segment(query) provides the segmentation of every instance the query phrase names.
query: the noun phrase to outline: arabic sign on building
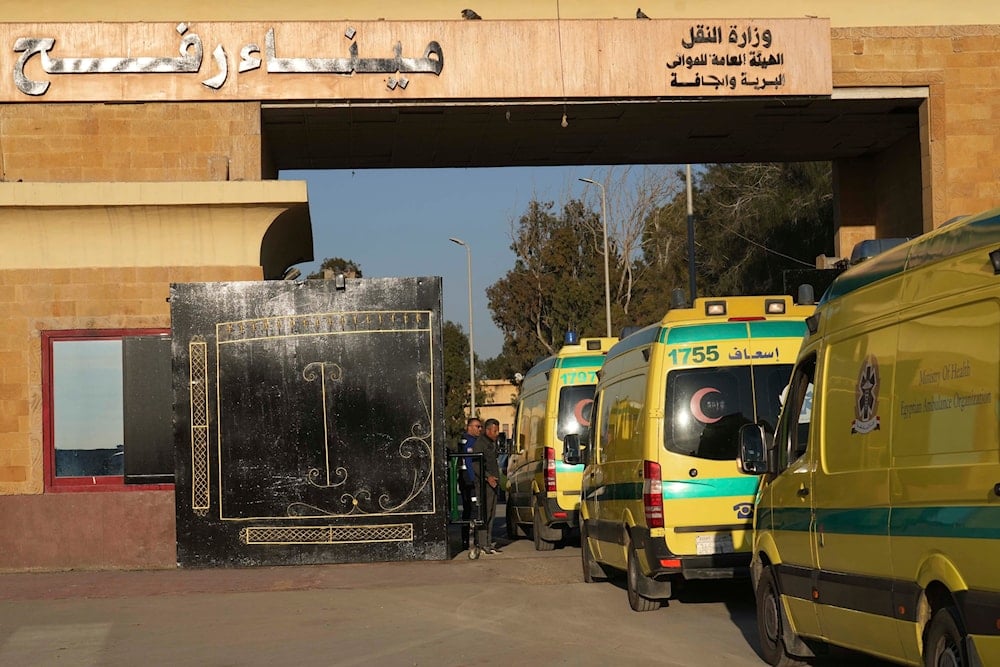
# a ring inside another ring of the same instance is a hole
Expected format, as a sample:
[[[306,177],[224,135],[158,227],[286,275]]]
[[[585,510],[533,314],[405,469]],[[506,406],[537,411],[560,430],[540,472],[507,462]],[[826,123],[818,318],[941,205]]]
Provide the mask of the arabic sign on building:
[[[272,23],[0,24],[0,38],[9,48],[0,52],[0,62],[7,75],[0,80],[0,101],[113,101],[206,100],[547,98],[684,97],[804,95],[829,95],[832,89],[829,23],[826,19],[723,19],[707,21],[492,21]]]

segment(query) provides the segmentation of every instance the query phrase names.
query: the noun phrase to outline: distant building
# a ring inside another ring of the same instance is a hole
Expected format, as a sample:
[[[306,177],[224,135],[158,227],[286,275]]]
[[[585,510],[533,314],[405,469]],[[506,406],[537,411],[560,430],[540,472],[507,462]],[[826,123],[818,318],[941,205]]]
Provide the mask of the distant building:
[[[513,427],[518,391],[518,387],[513,383],[507,380],[483,380],[478,383],[477,398],[477,411],[483,421],[490,418],[497,419],[500,424],[500,430],[509,436]]]

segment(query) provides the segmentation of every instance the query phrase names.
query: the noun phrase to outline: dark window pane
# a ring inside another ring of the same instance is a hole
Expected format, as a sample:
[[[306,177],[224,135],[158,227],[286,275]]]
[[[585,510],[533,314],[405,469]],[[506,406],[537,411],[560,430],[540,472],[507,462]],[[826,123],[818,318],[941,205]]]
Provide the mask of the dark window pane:
[[[590,427],[590,418],[595,389],[595,385],[576,385],[562,388],[559,397],[557,435],[558,439],[562,439],[569,433],[580,434]]]
[[[744,424],[766,422],[773,430],[780,409],[782,393],[787,386],[791,365],[768,366],[685,369],[670,372],[667,377],[664,444],[669,451],[699,458],[715,460],[735,460],[738,448],[738,429]]]

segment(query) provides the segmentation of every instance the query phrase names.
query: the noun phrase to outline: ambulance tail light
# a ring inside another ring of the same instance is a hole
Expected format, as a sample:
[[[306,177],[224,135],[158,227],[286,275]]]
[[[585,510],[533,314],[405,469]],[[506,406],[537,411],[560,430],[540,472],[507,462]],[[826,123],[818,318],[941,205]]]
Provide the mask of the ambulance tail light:
[[[661,474],[660,464],[650,461],[643,461],[643,503],[647,528],[664,528],[664,521]]]
[[[557,488],[556,483],[556,464],[554,447],[544,447],[544,458],[545,462],[544,469],[544,477],[546,492],[556,492]]]

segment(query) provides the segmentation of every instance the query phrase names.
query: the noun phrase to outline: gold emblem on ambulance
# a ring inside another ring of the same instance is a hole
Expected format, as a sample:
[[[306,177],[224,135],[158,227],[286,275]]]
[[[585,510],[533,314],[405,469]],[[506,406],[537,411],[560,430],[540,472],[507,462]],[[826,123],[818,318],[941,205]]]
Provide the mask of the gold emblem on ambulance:
[[[878,394],[880,386],[880,378],[877,358],[873,355],[868,355],[862,364],[858,378],[854,408],[856,419],[852,423],[851,433],[865,433],[880,429],[880,420],[877,414],[878,404]]]

